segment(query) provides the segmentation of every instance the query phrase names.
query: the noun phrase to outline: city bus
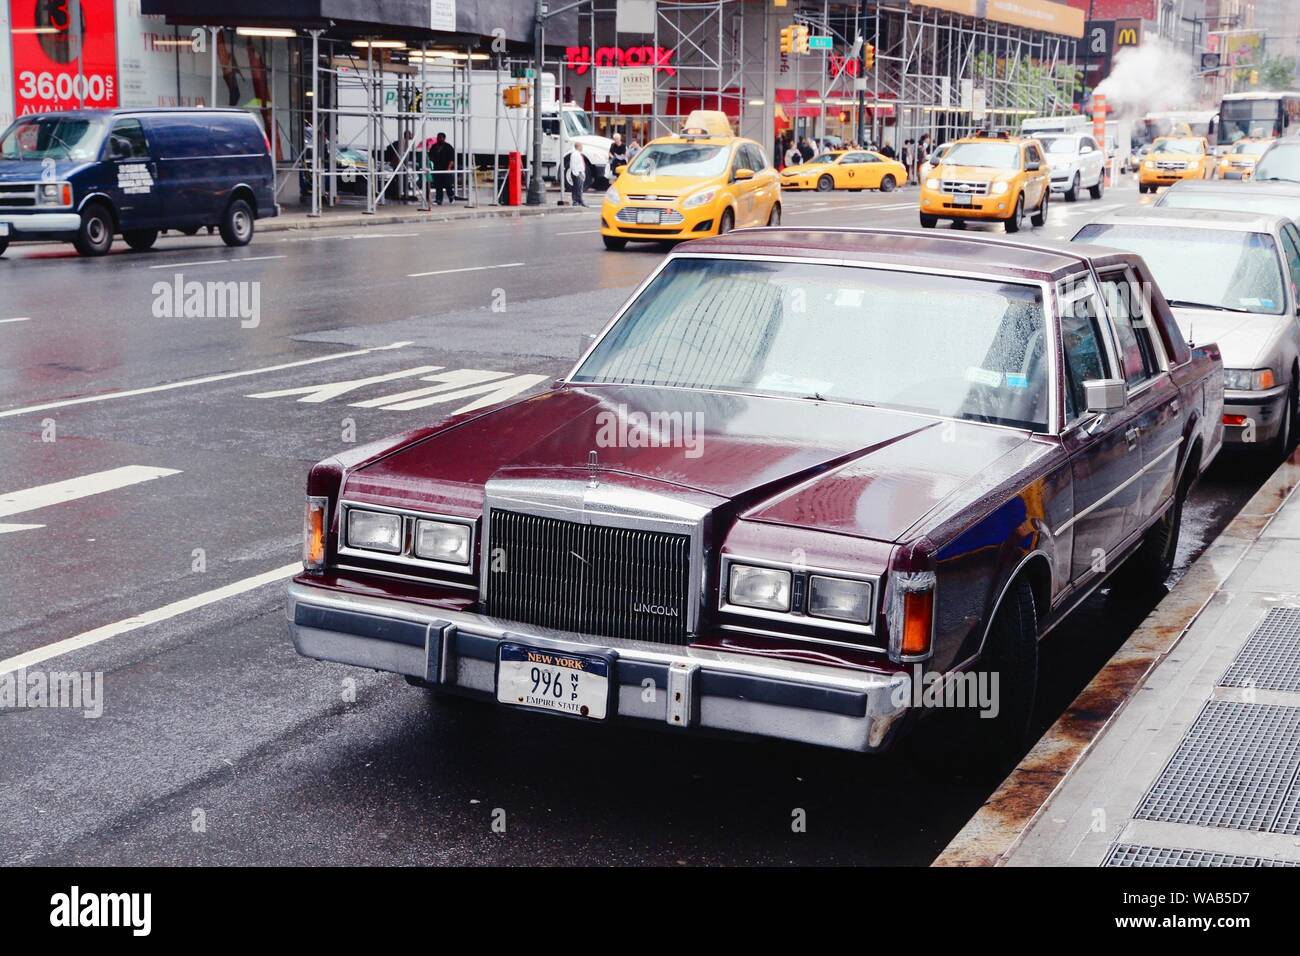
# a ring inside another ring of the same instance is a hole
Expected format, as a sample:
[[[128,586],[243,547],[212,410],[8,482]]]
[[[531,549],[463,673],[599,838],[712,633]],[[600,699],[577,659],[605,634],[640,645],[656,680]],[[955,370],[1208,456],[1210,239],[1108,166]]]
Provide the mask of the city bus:
[[[1267,139],[1300,133],[1300,92],[1295,91],[1234,93],[1225,95],[1220,106],[1217,145],[1228,146],[1244,138]]]

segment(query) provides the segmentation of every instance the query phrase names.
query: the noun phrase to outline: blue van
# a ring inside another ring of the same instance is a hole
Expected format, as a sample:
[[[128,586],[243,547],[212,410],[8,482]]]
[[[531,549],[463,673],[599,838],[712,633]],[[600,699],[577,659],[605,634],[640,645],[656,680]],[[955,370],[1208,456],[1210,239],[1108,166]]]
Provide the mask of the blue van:
[[[277,215],[274,166],[268,141],[256,116],[240,109],[90,109],[23,116],[0,135],[0,254],[14,241],[71,241],[84,256],[106,255],[117,233],[136,251],[151,248],[161,230],[176,230],[191,236],[203,227],[217,227],[227,246],[244,246],[252,239],[255,219]]]

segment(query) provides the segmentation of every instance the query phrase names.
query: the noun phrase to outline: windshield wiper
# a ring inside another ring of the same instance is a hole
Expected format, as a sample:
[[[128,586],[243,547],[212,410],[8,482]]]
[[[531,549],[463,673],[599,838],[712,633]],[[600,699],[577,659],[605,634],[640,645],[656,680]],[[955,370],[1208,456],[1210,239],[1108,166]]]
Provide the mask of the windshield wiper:
[[[1188,307],[1248,314],[1252,313],[1252,309],[1215,304],[1205,303],[1174,299],[1167,299],[1168,304],[1172,307]]]
[[[1276,176],[1271,176],[1259,177],[1254,177],[1255,181],[1279,181],[1296,183],[1300,183],[1300,180],[1292,178]]]

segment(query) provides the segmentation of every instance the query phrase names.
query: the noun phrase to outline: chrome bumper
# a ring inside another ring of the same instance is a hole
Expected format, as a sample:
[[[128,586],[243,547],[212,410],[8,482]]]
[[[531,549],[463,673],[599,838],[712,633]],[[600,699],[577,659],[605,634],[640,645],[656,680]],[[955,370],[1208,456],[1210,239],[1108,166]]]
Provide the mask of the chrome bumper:
[[[613,640],[534,628],[476,614],[427,607],[388,598],[354,595],[294,580],[288,587],[287,617],[296,650],[305,657],[402,674],[479,697],[496,705],[497,646],[504,640],[557,651],[601,654],[611,659],[612,709],[609,720],[655,723],[679,730],[732,732],[864,752],[884,749],[908,706],[908,676],[879,674],[787,661],[767,661],[750,655]]]
[[[8,230],[0,229],[0,233],[7,231],[10,239],[30,235],[56,233],[76,233],[80,227],[81,219],[77,212],[40,212],[15,214],[0,212],[0,225],[8,226]]]

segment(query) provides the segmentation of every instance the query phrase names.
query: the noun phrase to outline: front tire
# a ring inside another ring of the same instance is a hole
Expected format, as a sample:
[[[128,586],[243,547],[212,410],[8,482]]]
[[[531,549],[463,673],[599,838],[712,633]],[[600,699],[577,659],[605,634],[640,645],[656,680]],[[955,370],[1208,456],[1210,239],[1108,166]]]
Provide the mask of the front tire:
[[[123,233],[124,240],[131,249],[137,251],[146,251],[152,248],[158,237],[158,230],[128,230]]]
[[[718,235],[723,235],[731,231],[734,227],[734,214],[729,208],[723,212],[719,222]]]
[[[1004,223],[1006,233],[1018,233],[1021,229],[1023,223],[1024,213],[1024,198],[1022,193],[1017,199],[1015,207],[1011,215]]]
[[[1077,201],[1080,187],[1080,177],[1077,172],[1073,178],[1070,186],[1064,193],[1064,199],[1068,202],[1073,202]]]
[[[1093,186],[1089,187],[1090,197],[1094,200],[1098,200],[1102,199],[1104,192],[1104,184],[1105,174],[1104,172],[1098,176],[1097,183]]]
[[[3,256],[9,244],[9,239],[0,239],[0,256]]]
[[[834,182],[831,176],[827,174],[823,174],[819,179],[816,186],[818,192],[831,191],[834,189]]]
[[[81,214],[81,224],[73,244],[80,255],[88,257],[96,257],[106,255],[111,248],[114,235],[113,219],[110,210],[102,204],[95,203],[86,207]]]
[[[626,247],[627,243],[626,239],[618,237],[602,236],[602,239],[605,249],[613,251],[621,251]]]
[[[779,203],[774,203],[771,210],[766,225],[772,227],[780,226],[781,222],[781,207]]]
[[[226,245],[233,247],[247,246],[254,235],[254,219],[252,209],[244,199],[234,199],[228,205],[220,223],[221,238]]]
[[[1117,574],[1122,590],[1127,589],[1139,592],[1155,591],[1163,587],[1172,570],[1179,542],[1183,507],[1199,466],[1199,459],[1189,459],[1173,503],[1163,516],[1146,532],[1139,546],[1127,563]]]
[[[922,228],[931,229],[936,228],[938,221],[938,217],[932,216],[922,213],[919,215],[919,223]]]
[[[1300,424],[1300,411],[1297,406],[1299,401],[1297,393],[1298,383],[1293,380],[1282,414],[1279,432],[1273,443],[1272,452],[1274,457],[1285,460],[1289,454],[1297,433],[1297,428]]]
[[[1031,222],[1034,227],[1042,227],[1046,224],[1049,200],[1050,196],[1050,190],[1045,190],[1039,209],[1031,217]]]
[[[892,175],[886,175],[882,178],[879,189],[882,193],[891,193],[896,187],[897,183],[895,179]]]

